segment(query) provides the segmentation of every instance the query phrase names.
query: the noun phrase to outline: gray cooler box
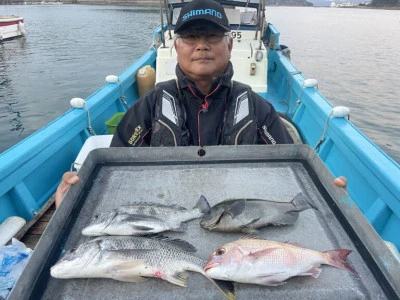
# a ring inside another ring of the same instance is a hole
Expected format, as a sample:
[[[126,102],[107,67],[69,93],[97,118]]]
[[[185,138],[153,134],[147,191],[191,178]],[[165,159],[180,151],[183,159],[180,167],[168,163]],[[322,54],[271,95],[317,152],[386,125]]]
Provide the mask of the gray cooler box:
[[[325,265],[318,279],[309,276],[290,278],[285,285],[274,287],[236,283],[236,299],[399,299],[399,263],[344,190],[333,185],[333,177],[313,150],[305,145],[283,145],[269,146],[253,145],[249,146],[224,146],[206,147],[200,151],[197,147],[159,148],[128,148],[98,149],[91,152],[78,173],[82,181],[70,189],[60,207],[56,211],[22,275],[10,295],[10,299],[223,299],[223,295],[201,274],[189,272],[187,288],[183,288],[159,279],[151,278],[144,282],[136,283],[121,282],[110,279],[55,279],[50,276],[49,270],[66,251],[92,238],[81,235],[81,231],[95,214],[111,210],[119,206],[139,201],[181,205],[189,209],[193,207],[202,194],[212,205],[229,198],[253,198],[289,202],[301,191],[316,208],[300,212],[298,221],[293,225],[276,227],[271,226],[261,229],[257,236],[271,240],[298,243],[307,248],[322,251],[343,248],[354,250],[348,257],[349,264],[358,272],[359,278],[349,272]],[[196,256],[207,259],[212,252],[223,244],[239,238],[244,234],[212,232],[199,227],[199,218],[188,222],[187,233],[166,232],[162,235],[186,240],[197,248]]]

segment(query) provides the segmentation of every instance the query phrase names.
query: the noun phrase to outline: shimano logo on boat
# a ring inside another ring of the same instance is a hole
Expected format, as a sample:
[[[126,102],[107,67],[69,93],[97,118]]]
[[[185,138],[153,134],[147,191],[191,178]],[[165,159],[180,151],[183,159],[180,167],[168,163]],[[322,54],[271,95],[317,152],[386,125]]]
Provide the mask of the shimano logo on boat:
[[[199,9],[197,10],[192,10],[187,13],[182,17],[182,21],[185,21],[194,16],[207,15],[213,16],[218,18],[221,19],[222,19],[222,14],[219,12],[213,9]]]

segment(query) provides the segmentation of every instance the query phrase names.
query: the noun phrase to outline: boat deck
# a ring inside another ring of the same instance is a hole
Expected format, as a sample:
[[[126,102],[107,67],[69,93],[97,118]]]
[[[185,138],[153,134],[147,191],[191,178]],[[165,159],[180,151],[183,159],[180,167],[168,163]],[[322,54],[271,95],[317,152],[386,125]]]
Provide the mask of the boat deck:
[[[55,207],[54,198],[52,197],[44,206],[39,213],[20,230],[15,237],[16,238],[25,244],[25,246],[31,249],[35,249],[38,242],[45,230],[49,222],[55,211]]]

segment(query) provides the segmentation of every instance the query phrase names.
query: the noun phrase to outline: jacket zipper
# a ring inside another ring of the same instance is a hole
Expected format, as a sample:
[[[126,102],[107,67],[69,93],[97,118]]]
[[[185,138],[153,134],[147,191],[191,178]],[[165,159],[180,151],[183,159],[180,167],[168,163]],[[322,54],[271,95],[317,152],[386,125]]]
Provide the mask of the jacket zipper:
[[[201,139],[200,122],[200,114],[208,110],[209,105],[207,101],[207,98],[217,91],[219,88],[221,84],[218,84],[216,88],[210,93],[204,97],[203,102],[201,105],[201,109],[198,113],[198,145],[201,146]],[[191,92],[197,99],[201,99],[194,91],[192,87],[189,84],[188,86]]]

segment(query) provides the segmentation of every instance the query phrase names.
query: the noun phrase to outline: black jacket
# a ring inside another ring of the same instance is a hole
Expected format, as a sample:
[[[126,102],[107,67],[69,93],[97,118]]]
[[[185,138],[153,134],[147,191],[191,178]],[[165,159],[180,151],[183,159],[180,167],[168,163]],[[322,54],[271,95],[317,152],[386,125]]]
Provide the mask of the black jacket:
[[[273,106],[244,84],[232,82],[233,70],[230,62],[225,73],[214,80],[214,84],[208,95],[203,95],[189,78],[184,75],[178,65],[176,69],[177,81],[170,81],[159,84],[135,103],[127,112],[122,119],[115,132],[110,147],[137,146],[172,146],[199,145],[203,146],[227,144],[284,144],[293,143],[292,139],[281,121]],[[249,103],[247,111],[248,117],[241,119],[237,107],[241,100],[247,100],[241,103]],[[162,116],[162,106],[167,103],[167,117]],[[235,124],[237,116],[241,121]]]

